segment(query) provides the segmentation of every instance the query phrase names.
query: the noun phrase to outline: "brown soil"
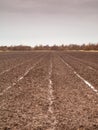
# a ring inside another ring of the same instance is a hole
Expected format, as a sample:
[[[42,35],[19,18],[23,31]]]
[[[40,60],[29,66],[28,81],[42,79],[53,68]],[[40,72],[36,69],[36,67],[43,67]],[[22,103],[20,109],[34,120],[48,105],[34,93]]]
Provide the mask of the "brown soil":
[[[0,130],[98,130],[98,92],[94,92],[92,88],[91,88],[76,75],[74,71],[81,76],[90,83],[98,90],[98,69],[97,65],[98,53],[86,52],[55,52],[50,52],[11,52],[7,53],[1,52],[0,55]]]

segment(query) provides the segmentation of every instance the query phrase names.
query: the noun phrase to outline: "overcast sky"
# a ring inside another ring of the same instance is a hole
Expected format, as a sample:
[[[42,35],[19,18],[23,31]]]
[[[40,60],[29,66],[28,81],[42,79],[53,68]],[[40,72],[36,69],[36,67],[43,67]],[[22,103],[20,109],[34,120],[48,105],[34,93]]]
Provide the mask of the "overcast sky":
[[[0,45],[12,45],[25,44],[34,46],[35,45],[41,44],[45,45],[47,44],[51,45],[56,44],[65,44],[74,43],[78,44],[85,43],[93,42],[94,43],[98,42],[98,0],[0,0]]]

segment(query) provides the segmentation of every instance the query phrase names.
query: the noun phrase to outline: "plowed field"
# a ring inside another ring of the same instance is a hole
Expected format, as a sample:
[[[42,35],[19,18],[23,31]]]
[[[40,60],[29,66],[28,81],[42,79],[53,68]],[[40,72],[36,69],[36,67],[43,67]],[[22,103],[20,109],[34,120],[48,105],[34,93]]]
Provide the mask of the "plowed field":
[[[1,52],[0,55],[0,130],[98,130],[98,52],[57,52],[48,52]]]

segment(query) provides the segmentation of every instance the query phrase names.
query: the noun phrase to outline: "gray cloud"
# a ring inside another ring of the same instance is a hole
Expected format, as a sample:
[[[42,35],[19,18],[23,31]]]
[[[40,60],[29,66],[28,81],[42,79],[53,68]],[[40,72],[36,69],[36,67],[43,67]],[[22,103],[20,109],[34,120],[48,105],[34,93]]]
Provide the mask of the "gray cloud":
[[[79,0],[7,0],[9,1],[5,0],[0,0],[0,12],[8,12],[25,13],[31,13],[35,14],[39,13],[46,14],[59,14],[80,13],[98,13],[98,0],[81,0],[83,1]]]
[[[10,41],[23,40],[27,42],[29,42],[29,38],[31,41],[34,40],[36,44],[36,42],[43,43],[44,41],[49,43],[53,40],[54,42],[62,40],[65,42],[88,42],[97,41],[98,39],[98,35],[97,37],[98,31],[98,0],[0,0],[0,30],[1,28],[0,36],[0,40],[5,40],[5,43],[8,39]]]

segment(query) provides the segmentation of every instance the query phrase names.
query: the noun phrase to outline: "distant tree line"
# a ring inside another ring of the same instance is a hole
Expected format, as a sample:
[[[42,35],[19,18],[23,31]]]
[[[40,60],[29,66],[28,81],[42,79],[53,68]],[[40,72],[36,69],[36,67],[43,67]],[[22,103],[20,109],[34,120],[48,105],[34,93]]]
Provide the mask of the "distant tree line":
[[[40,50],[98,50],[98,43],[96,44],[88,43],[90,44],[85,44],[79,45],[75,44],[65,45],[58,45],[60,46],[56,45],[51,46],[47,45],[44,45],[46,46],[41,45],[33,47],[21,45],[17,46],[8,46],[10,47],[6,46],[0,46],[0,50],[3,51],[25,51]]]
[[[35,50],[98,50],[98,43],[96,44],[88,43],[90,44],[85,44],[79,45],[75,44],[65,45],[58,45],[60,46],[56,45],[50,46],[46,45],[46,46],[41,45],[33,47],[32,49]]]
[[[32,47],[28,46],[18,45],[20,46],[8,46],[10,47],[6,46],[0,46],[0,50],[3,51],[31,51],[32,49]]]

